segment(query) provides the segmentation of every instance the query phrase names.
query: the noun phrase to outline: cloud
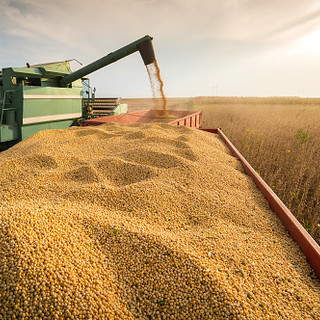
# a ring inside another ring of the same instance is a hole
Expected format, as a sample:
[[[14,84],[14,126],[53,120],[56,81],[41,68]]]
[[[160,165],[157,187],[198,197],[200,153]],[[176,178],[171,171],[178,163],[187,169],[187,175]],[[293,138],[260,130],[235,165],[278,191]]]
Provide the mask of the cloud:
[[[269,61],[279,60],[271,57],[281,56],[281,50],[291,53],[290,49],[303,38],[320,28],[320,3],[316,0],[193,0],[93,0],[89,1],[79,0],[0,0],[0,58],[4,64],[12,65],[20,61],[34,63],[71,58],[76,58],[86,64],[147,34],[154,36],[154,45],[164,77],[167,77],[171,92],[178,92],[183,83],[186,88],[192,88],[200,84],[200,79],[215,82],[215,74],[223,73],[225,69],[244,70],[250,67],[250,62]],[[134,86],[128,82],[135,82],[133,75],[142,75],[139,57],[124,59],[120,66],[108,68],[108,75],[117,78],[120,73],[125,80],[110,84],[111,89],[116,91],[116,84],[121,92],[125,85],[131,93]],[[103,82],[100,87],[107,87]]]
[[[127,37],[141,35],[152,31],[162,40],[183,37],[183,41],[193,41],[199,39],[222,39],[230,41],[264,41],[292,30],[293,34],[310,22],[314,22],[319,26],[319,16],[320,4],[314,0],[284,0],[280,1],[276,0],[263,1],[259,0],[170,0],[110,0],[104,1],[98,0],[84,1],[74,0],[64,1],[60,0],[52,1],[28,0],[3,0],[0,5],[3,18],[0,23],[3,30],[10,35],[19,35],[32,39],[41,39],[69,45],[75,45],[81,40],[91,42],[87,39],[99,42],[103,36],[122,39],[127,35]]]
[[[59,5],[60,1],[50,2],[33,0],[21,1],[8,1],[9,0],[0,3],[0,11],[3,12],[3,18],[1,21],[1,28],[8,36],[18,36],[22,38],[28,39],[45,43],[48,42],[53,42],[65,44],[72,42],[72,37],[70,40],[70,33],[71,29],[68,24],[64,24],[68,17],[65,11]],[[68,9],[68,7],[64,5],[64,9]]]

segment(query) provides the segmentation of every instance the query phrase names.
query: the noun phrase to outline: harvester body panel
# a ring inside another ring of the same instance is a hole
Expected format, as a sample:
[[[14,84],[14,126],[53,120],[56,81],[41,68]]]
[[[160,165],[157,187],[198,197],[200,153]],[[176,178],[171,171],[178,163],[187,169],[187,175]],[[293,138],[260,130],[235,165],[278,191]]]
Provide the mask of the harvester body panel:
[[[41,67],[32,68],[6,68],[2,70],[2,86],[0,86],[0,141],[2,149],[10,146],[10,142],[15,143],[22,140],[39,131],[49,129],[67,128],[78,118],[82,117],[82,84],[81,79],[76,81],[68,88],[60,88],[57,79],[67,73],[64,71],[59,71]]]
[[[76,118],[81,118],[82,114],[82,92],[81,81],[77,81],[79,86],[74,85],[72,88],[44,87],[39,88],[35,87],[24,87],[23,94],[23,116],[21,128],[21,138],[24,139],[40,130],[66,128],[70,126]]]

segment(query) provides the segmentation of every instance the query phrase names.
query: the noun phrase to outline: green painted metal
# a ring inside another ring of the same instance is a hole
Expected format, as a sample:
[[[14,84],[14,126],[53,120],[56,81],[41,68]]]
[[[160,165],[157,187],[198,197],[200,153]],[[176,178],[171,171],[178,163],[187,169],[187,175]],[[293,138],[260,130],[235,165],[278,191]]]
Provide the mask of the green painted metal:
[[[110,64],[115,62],[139,50],[143,58],[145,64],[149,64],[155,60],[154,52],[151,41],[153,38],[148,35],[123,47],[105,56],[100,59],[95,61],[88,65],[68,75],[63,77],[60,82],[62,86],[66,86],[70,83],[87,75]],[[144,49],[147,48],[147,50]]]
[[[83,110],[83,102],[84,98],[90,98],[90,93],[84,92],[83,85],[83,81],[88,82],[88,79],[81,79],[86,75],[93,72],[134,52],[139,51],[145,64],[155,61],[155,57],[150,36],[146,36],[138,40],[72,73],[70,67],[70,60],[58,62],[47,63],[19,68],[14,67],[4,68],[0,72],[0,148],[4,148],[22,140],[35,133],[42,130],[67,128],[77,119],[82,118],[86,118],[86,110]],[[120,105],[114,112],[114,114],[119,114],[127,111],[127,105]]]
[[[126,104],[120,104],[116,107],[115,107],[110,115],[118,115],[126,113],[128,113],[128,105]]]
[[[44,63],[40,64],[32,65],[32,67],[41,67],[48,68],[52,70],[61,71],[68,73],[72,72],[71,71],[70,62],[71,61],[73,60],[65,60],[67,61],[52,62],[48,63]]]
[[[14,125],[15,123],[15,111],[13,110],[7,110],[6,113],[6,123],[9,125]]]
[[[21,129],[22,140],[40,131],[46,130],[57,129],[65,129],[69,127],[73,124],[74,120],[62,120],[64,121],[60,121],[48,122],[40,123],[24,126]]]
[[[60,128],[67,128],[78,118],[82,117],[82,83],[81,79],[74,82],[70,88],[63,88],[59,87],[59,79],[66,74],[66,70],[53,70],[43,67],[32,67],[30,68],[6,68],[2,70],[1,75],[2,80],[0,87],[0,143],[11,141],[20,141],[41,130]]]
[[[1,135],[0,138],[0,142],[6,142],[14,140],[17,140],[19,137],[19,131],[17,126],[15,125],[4,125],[0,126]]]
[[[23,118],[32,117],[58,114],[82,113],[82,94],[81,79],[76,82],[79,86],[74,85],[73,87],[68,89],[64,88],[44,87],[39,88],[35,87],[23,87]]]

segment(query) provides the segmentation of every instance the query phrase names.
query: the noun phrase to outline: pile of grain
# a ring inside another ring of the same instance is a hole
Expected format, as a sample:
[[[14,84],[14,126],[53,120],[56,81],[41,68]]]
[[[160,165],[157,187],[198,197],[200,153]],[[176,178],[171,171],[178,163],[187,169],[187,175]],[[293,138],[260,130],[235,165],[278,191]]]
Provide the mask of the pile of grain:
[[[229,154],[225,146],[216,135],[183,127],[175,127],[159,123],[140,125],[107,124],[98,127],[43,131],[22,142],[0,155],[0,319],[305,319],[320,319],[320,286],[304,256],[287,233],[249,177],[244,174],[237,160]]]

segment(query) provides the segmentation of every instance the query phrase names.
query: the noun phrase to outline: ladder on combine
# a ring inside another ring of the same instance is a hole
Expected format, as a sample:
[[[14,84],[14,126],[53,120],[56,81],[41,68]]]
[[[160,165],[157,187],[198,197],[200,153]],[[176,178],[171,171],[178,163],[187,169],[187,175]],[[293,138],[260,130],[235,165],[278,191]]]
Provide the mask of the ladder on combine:
[[[94,117],[98,116],[99,117],[106,116],[112,114],[114,109],[119,105],[120,105],[120,98],[95,98],[92,102],[92,110]]]
[[[121,104],[121,98],[91,98],[87,99],[83,99],[83,110],[84,108],[86,114],[89,115],[89,118],[106,117],[104,116],[114,115],[122,113],[126,113],[128,112],[126,104]]]

